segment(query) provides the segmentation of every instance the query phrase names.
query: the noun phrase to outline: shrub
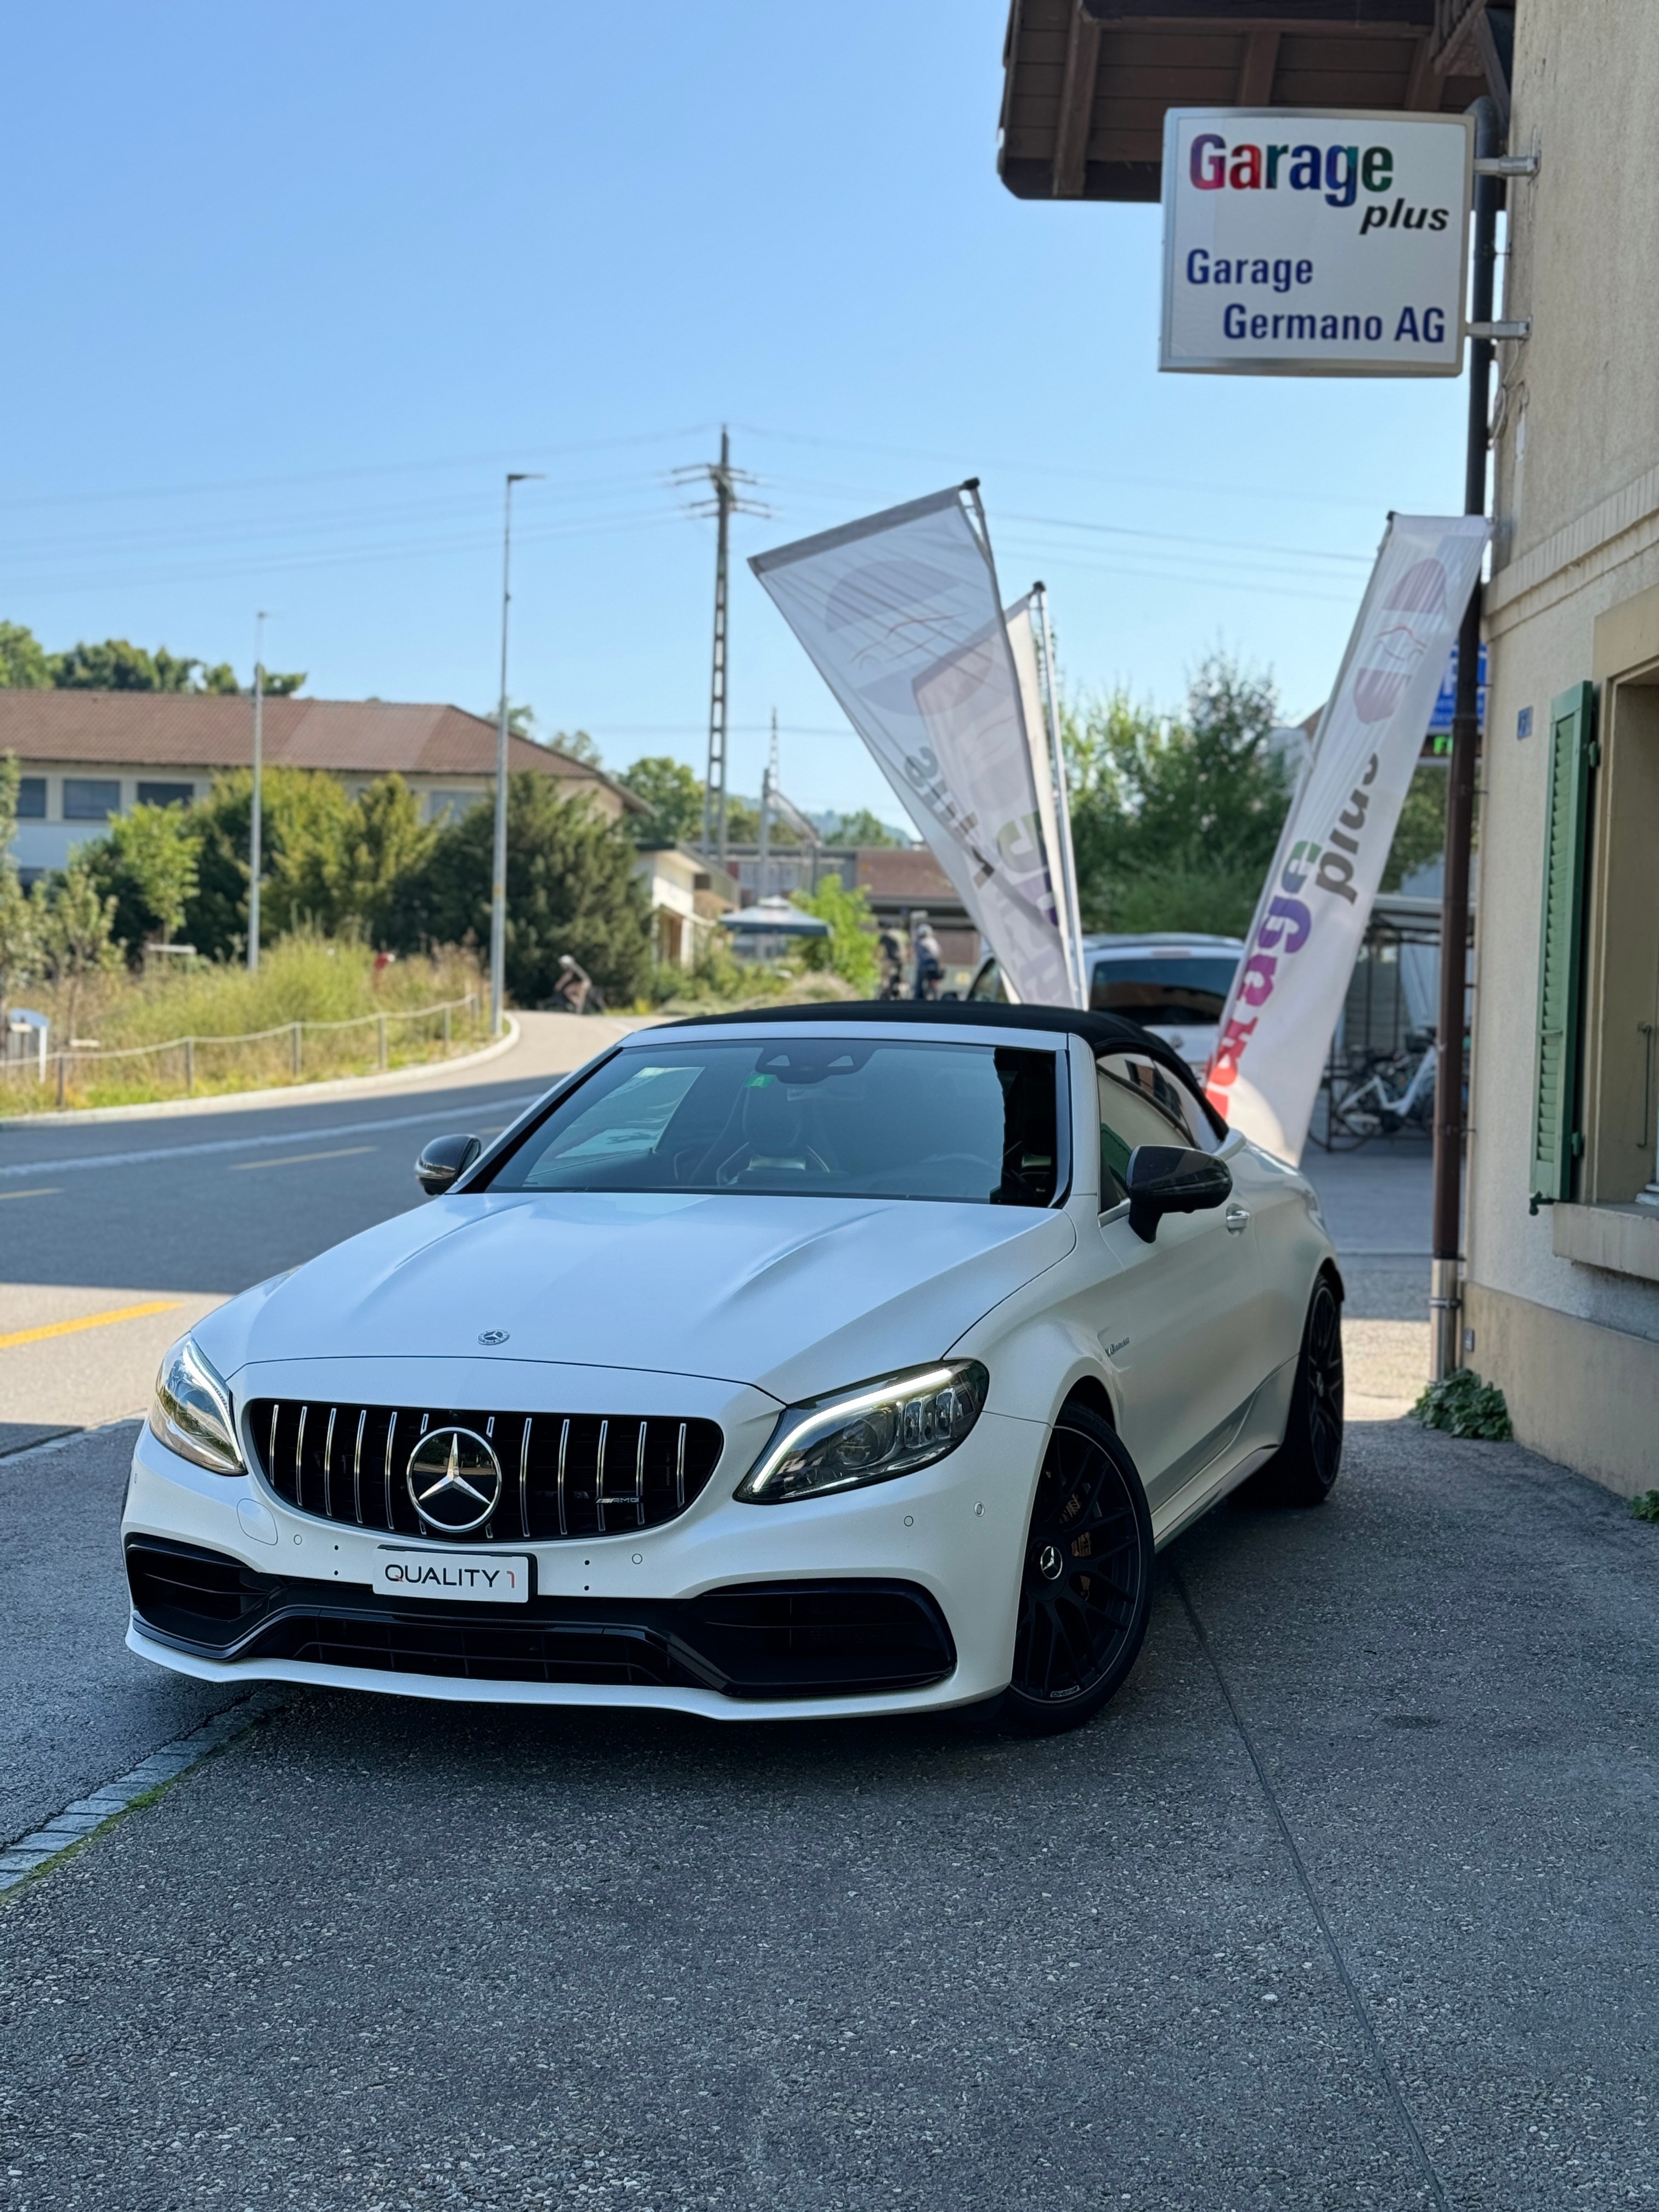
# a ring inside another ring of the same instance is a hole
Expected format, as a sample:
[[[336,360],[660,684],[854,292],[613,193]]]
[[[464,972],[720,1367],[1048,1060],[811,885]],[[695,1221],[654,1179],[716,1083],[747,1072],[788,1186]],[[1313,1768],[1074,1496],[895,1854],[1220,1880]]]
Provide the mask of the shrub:
[[[872,995],[877,987],[878,965],[874,921],[866,893],[862,887],[848,888],[834,875],[824,880],[811,896],[796,891],[793,903],[830,925],[829,938],[805,940],[799,948],[803,964],[810,969],[839,975],[858,995]]]
[[[1494,1385],[1484,1385],[1471,1370],[1461,1369],[1426,1388],[1413,1409],[1414,1416],[1425,1427],[1438,1429],[1457,1437],[1504,1441],[1512,1439],[1513,1431],[1503,1392]]]

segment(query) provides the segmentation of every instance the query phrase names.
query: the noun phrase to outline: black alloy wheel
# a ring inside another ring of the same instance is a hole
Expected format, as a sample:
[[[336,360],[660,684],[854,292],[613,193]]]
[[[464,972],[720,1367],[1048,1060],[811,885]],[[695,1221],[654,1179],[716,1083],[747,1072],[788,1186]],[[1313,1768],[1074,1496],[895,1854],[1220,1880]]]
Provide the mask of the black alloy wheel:
[[[1005,1723],[1029,1732],[1054,1732],[1080,1725],[1099,1711],[1127,1678],[1145,1639],[1151,1607],[1154,1547],[1146,1496],[1129,1455],[1109,1422],[1087,1407],[1067,1406],[1054,1425],[1039,1475],[1024,1560],[1012,1675],[1000,1715]]]
[[[1316,1284],[1308,1311],[1283,1446],[1246,1487],[1252,1502],[1302,1507],[1321,1504],[1328,1495],[1340,1473],[1344,1438],[1344,1383],[1340,1300],[1329,1276],[1322,1274]]]

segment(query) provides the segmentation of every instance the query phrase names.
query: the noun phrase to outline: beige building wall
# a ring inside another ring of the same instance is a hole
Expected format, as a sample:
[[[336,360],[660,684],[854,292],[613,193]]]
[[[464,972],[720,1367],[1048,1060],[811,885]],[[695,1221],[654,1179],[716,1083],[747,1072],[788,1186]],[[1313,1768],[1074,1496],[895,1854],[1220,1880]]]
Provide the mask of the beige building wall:
[[[1538,178],[1510,185],[1505,316],[1532,319],[1528,340],[1501,345],[1502,396],[1496,454],[1494,570],[1486,604],[1492,674],[1483,767],[1465,1324],[1474,1334],[1468,1364],[1504,1389],[1522,1439],[1626,1492],[1659,1484],[1659,1216],[1633,1206],[1637,1163],[1642,979],[1659,959],[1659,837],[1645,866],[1618,834],[1659,763],[1659,725],[1630,684],[1659,670],[1659,10],[1620,0],[1523,1],[1518,11],[1510,152],[1537,151]],[[1602,762],[1595,775],[1581,1124],[1589,1139],[1577,1205],[1528,1209],[1551,703],[1571,685],[1600,684]]]

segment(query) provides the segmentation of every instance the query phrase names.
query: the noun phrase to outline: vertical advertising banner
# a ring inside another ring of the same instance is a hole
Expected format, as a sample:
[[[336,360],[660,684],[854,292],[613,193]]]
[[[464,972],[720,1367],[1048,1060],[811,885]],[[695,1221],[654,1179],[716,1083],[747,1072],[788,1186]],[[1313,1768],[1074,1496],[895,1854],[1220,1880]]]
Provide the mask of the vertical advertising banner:
[[[1453,640],[1479,574],[1490,526],[1485,517],[1395,517],[1391,518],[1334,691],[1321,717],[1308,772],[1290,811],[1224,1013],[1206,1085],[1212,1103],[1247,1137],[1284,1159],[1299,1161],[1327,1055]]]
[[[1058,883],[1020,681],[989,552],[955,489],[753,557],[750,564],[871,750],[1023,1002],[1071,1005],[1075,996]]]
[[[1464,116],[1226,109],[1167,111],[1164,143],[1164,277],[1160,368],[1212,373],[1451,376],[1461,373],[1468,221],[1473,185],[1474,119]]]

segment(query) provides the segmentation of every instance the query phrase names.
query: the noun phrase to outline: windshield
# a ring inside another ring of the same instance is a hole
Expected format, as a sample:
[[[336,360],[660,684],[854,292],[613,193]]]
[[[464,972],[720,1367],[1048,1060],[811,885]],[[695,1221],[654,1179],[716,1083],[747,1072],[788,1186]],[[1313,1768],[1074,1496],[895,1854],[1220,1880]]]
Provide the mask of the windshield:
[[[1219,1023],[1237,963],[1237,953],[1200,956],[1139,955],[1131,959],[1098,959],[1092,970],[1091,1009],[1122,1013],[1143,1024],[1182,1025]]]
[[[740,1042],[726,1040],[678,1041],[622,1050],[550,1112],[482,1186],[496,1190],[719,1193],[849,1195],[1043,1206],[1056,1193],[1057,1055],[1051,1050],[808,1036]]]

